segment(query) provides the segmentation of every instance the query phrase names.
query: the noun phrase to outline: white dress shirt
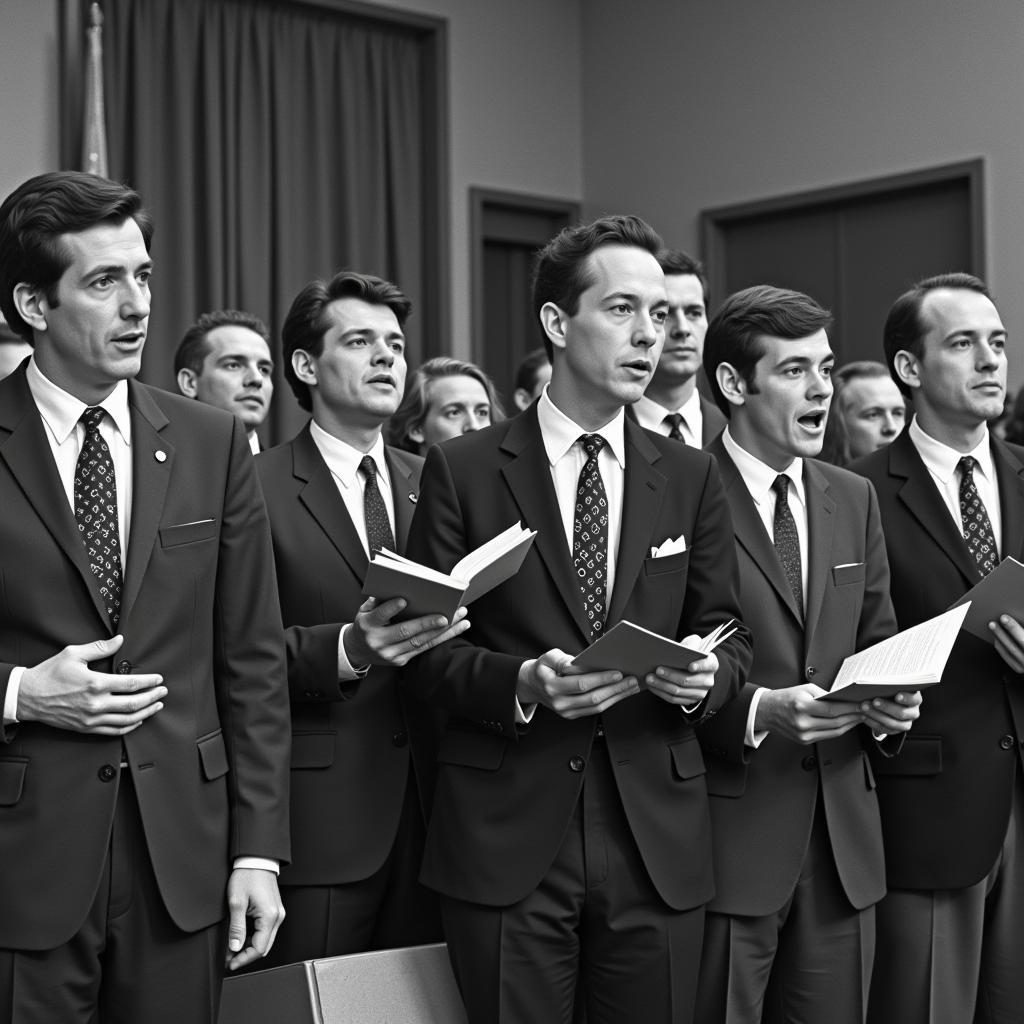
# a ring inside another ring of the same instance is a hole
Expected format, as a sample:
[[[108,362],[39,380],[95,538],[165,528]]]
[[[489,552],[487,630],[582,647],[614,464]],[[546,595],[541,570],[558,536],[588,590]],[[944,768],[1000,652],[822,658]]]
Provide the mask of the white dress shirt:
[[[928,435],[920,426],[915,415],[909,426],[909,437],[933,480],[955,524],[959,534],[963,535],[963,522],[960,508],[959,489],[962,475],[958,468],[959,461],[967,454],[976,460],[973,475],[976,488],[988,514],[998,552],[1002,547],[1001,514],[998,485],[987,426],[981,441],[972,452],[961,453]]]
[[[363,452],[325,431],[313,420],[310,427],[311,437],[327,465],[366,554],[370,556],[364,513],[364,496],[366,480],[358,468],[365,455],[373,457],[377,470],[377,484],[384,502],[393,536],[395,535],[395,520],[394,499],[385,454],[383,437],[379,434],[374,444],[368,452]],[[342,682],[356,680],[367,673],[367,666],[357,669],[351,665],[344,646],[345,635],[351,623],[341,625],[338,641],[338,680]]]
[[[49,443],[61,481],[74,515],[74,480],[76,465],[85,437],[85,427],[78,421],[88,406],[47,379],[37,367],[33,355],[26,369],[27,383],[43,422],[45,435]],[[99,432],[110,450],[115,479],[122,568],[122,575],[127,567],[128,534],[131,517],[133,478],[131,467],[131,424],[128,406],[128,382],[122,379],[99,405],[109,413],[100,423]],[[3,711],[5,724],[17,723],[17,703],[24,666],[13,668],[10,676]],[[267,870],[278,873],[278,862],[269,858],[239,857],[234,860],[233,867]]]
[[[256,432],[252,431],[247,437],[250,449],[253,455],[259,454],[261,449],[259,438]]]
[[[666,409],[645,395],[632,405],[639,425],[668,437],[670,425],[665,422],[665,417],[674,413],[680,414],[683,418],[680,427],[684,442],[691,447],[702,448],[703,416],[699,391],[695,387],[690,397],[682,406],[675,410]]]
[[[735,464],[749,492],[769,538],[774,545],[774,519],[777,497],[772,485],[779,475],[786,475],[790,482],[787,493],[789,507],[796,525],[801,562],[801,579],[803,595],[807,595],[808,565],[808,530],[806,493],[803,481],[803,459],[796,458],[780,473],[752,455],[739,445],[726,427],[722,437],[723,445]],[[754,723],[758,705],[766,687],[758,687],[753,696],[748,713],[745,741],[750,747],[758,747],[768,734],[766,730],[754,731]]]

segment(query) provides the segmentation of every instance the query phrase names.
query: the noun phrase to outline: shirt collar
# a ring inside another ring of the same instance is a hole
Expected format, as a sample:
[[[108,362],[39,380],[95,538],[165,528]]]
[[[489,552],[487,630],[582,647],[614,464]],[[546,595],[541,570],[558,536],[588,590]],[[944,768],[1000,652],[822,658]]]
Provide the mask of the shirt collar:
[[[537,404],[537,416],[548,460],[552,466],[558,463],[578,440],[581,434],[599,433],[604,437],[607,447],[621,467],[625,467],[624,408],[620,408],[611,421],[595,432],[585,430],[560,411],[548,397],[548,388],[546,384]]]
[[[961,459],[967,455],[971,456],[976,460],[977,468],[988,481],[995,483],[995,474],[988,429],[986,425],[982,439],[973,451],[966,453],[961,453],[932,437],[921,428],[915,414],[909,426],[909,436],[926,467],[933,476],[944,484],[948,484],[954,477]]]
[[[675,413],[681,414],[688,429],[695,435],[699,432],[695,428],[701,417],[700,395],[695,387],[690,396],[684,404],[675,410],[667,409],[646,395],[642,396],[633,406],[637,421],[645,428],[659,431],[667,415]]]
[[[803,459],[796,458],[780,473],[754,456],[736,442],[727,426],[722,435],[723,444],[736,466],[755,503],[761,505],[766,500],[778,475],[785,475],[789,478],[793,492],[802,506],[806,505],[805,490],[803,480]]]
[[[33,398],[42,418],[59,445],[63,444],[75,429],[87,405],[49,380],[38,367],[33,355],[30,359],[26,371],[26,379]],[[128,402],[128,385],[126,380],[119,380],[109,395],[99,404],[110,416],[114,424],[116,435],[120,436],[126,445],[130,445],[131,435],[131,424]]]
[[[386,482],[390,479],[387,469],[384,444],[382,434],[378,434],[376,441],[369,451],[365,453],[327,432],[313,420],[310,427],[311,436],[333,475],[346,489],[356,483],[359,466],[365,455],[370,455],[376,464],[378,476]]]

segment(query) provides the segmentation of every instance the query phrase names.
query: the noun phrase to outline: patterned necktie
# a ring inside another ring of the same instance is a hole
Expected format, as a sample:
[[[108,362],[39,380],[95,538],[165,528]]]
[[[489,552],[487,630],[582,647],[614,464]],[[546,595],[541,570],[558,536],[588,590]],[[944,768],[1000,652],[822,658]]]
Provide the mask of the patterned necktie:
[[[85,426],[85,438],[76,465],[74,480],[75,518],[87,552],[92,573],[97,579],[108,616],[114,630],[118,627],[122,589],[122,573],[115,475],[109,447],[98,431],[105,412],[102,407],[92,407],[85,410],[79,420]]]
[[[685,439],[681,429],[681,425],[684,421],[684,417],[679,412],[667,414],[662,422],[669,425],[669,431],[667,436],[671,439],[681,441],[685,443]]]
[[[774,545],[801,614],[803,610],[801,560],[799,542],[796,523],[788,504],[789,477],[783,474],[778,476],[771,487],[776,495],[776,501],[773,525]]]
[[[961,473],[959,496],[960,507],[964,537],[982,578],[988,575],[996,566],[998,559],[997,549],[989,516],[978,492],[973,477],[973,472],[976,461],[972,456],[964,456],[958,463]]]
[[[386,548],[392,551],[396,550],[387,510],[377,484],[377,469],[374,459],[367,454],[361,460],[359,470],[365,478],[364,499],[364,519],[368,545],[371,556],[382,548]]]
[[[598,456],[607,441],[599,434],[584,434],[578,438],[586,458],[578,479],[573,532],[573,563],[592,637],[601,634],[606,614],[607,553],[608,549],[608,502],[598,463]]]

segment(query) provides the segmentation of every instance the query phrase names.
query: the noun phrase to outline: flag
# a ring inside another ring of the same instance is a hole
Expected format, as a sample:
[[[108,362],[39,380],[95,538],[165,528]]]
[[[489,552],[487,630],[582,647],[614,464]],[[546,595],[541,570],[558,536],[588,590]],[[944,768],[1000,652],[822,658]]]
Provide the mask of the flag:
[[[90,26],[87,30],[87,54],[85,74],[85,96],[82,167],[85,171],[104,177],[108,176],[103,84],[102,27],[103,16],[99,4],[94,2],[90,7]]]

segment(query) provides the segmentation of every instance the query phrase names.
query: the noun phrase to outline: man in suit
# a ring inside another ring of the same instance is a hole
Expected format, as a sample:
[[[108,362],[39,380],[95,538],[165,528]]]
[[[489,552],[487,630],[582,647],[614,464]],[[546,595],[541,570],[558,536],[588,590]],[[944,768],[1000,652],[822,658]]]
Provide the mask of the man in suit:
[[[1024,993],[1019,957],[1024,940],[1024,789],[1021,766],[1024,727],[1024,629],[1006,614],[992,627],[991,643],[961,632],[939,684],[928,692],[917,726],[897,756],[875,765],[883,826],[889,893],[878,907],[878,945],[869,1019],[875,1022],[1019,1022]],[[916,411],[909,425],[890,445],[853,464],[876,488],[892,577],[891,592],[899,627],[908,628],[947,609],[1004,557],[1024,558],[1024,450],[993,437],[986,424],[1003,410],[1006,380],[1006,330],[983,282],[968,274],[950,274],[924,280],[895,301],[884,326],[884,351],[891,375]]]
[[[870,484],[848,472],[813,460],[821,448],[832,389],[833,354],[827,336],[831,315],[803,293],[759,285],[729,296],[711,323],[704,351],[705,371],[729,426],[708,448],[718,462],[735,529],[743,617],[754,638],[754,662],[740,696],[698,730],[706,758],[711,806],[716,893],[707,910],[698,1019],[743,1024],[769,1019],[864,1023],[874,948],[874,906],[885,891],[881,825],[866,746],[874,743],[869,732],[902,734],[917,716],[920,693],[865,704],[820,701],[845,657],[897,632],[876,499]]]
[[[659,254],[669,304],[664,347],[657,366],[645,393],[629,410],[643,427],[696,447],[704,447],[724,429],[726,420],[721,411],[700,393],[697,384],[707,327],[708,280],[702,264],[682,251],[665,249]]]
[[[656,234],[637,217],[613,217],[563,231],[539,253],[532,297],[552,354],[553,379],[536,403],[515,419],[445,443],[429,451],[409,555],[441,570],[517,520],[538,534],[518,574],[474,603],[467,634],[420,657],[410,670],[412,686],[451,716],[442,741],[422,879],[442,895],[442,915],[455,974],[472,1022],[570,1021],[578,972],[591,1024],[691,1020],[705,905],[713,892],[704,766],[693,727],[738,690],[750,655],[745,629],[683,672],[663,668],[639,678],[612,671],[578,672],[571,659],[607,629],[624,618],[674,639],[707,632],[738,615],[733,537],[714,461],[703,453],[649,433],[624,418],[623,407],[640,396],[657,362],[668,308]],[[654,556],[671,539],[675,553]]]
[[[282,914],[276,881],[277,862],[287,860],[287,705],[283,641],[265,510],[242,426],[225,414],[136,383],[150,311],[150,223],[135,191],[90,175],[62,171],[32,178],[0,206],[0,309],[34,348],[33,358],[0,384],[0,700],[4,713],[0,773],[0,1017],[13,1022],[212,1022],[216,1018],[226,942],[232,970],[266,953]]]
[[[263,322],[252,313],[230,309],[204,313],[186,332],[175,354],[174,368],[179,391],[185,396],[225,410],[238,417],[245,426],[250,449],[255,455],[261,450],[257,430],[267,417],[273,393],[273,361],[269,345],[269,331]]]
[[[383,547],[403,552],[417,499],[422,458],[384,445],[381,428],[401,400],[406,372],[403,328],[412,306],[395,285],[368,275],[345,272],[306,285],[295,299],[281,329],[285,375],[301,407],[313,414],[310,423],[290,442],[260,455],[256,462],[267,500],[286,638],[292,715],[291,826],[293,862],[282,874],[282,893],[288,916],[273,955],[278,963],[435,941],[441,936],[435,897],[417,883],[424,828],[423,811],[433,772],[430,717],[402,694],[399,669],[418,653],[463,631],[468,623],[436,616],[394,622],[404,602],[362,597],[362,586],[370,553]]]

